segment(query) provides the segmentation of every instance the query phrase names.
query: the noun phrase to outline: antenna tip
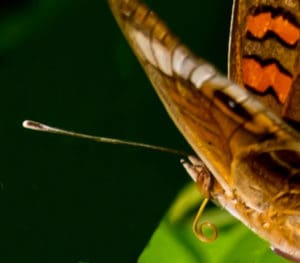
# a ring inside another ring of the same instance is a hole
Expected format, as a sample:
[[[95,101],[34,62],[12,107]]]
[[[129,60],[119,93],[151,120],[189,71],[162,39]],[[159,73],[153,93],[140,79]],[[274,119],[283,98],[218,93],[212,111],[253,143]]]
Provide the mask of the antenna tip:
[[[43,131],[47,130],[47,127],[44,125],[38,122],[33,121],[29,120],[24,120],[26,121],[23,121],[22,125],[24,128],[34,130]]]

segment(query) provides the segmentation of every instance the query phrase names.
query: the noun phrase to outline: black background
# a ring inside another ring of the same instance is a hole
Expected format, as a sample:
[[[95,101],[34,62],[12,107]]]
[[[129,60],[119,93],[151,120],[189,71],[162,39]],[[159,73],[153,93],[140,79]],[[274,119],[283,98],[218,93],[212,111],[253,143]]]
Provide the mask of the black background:
[[[23,119],[33,119],[56,126],[92,134],[127,139],[166,146],[183,150],[190,149],[168,117],[138,63],[125,42],[110,12],[107,2],[102,0],[41,0],[21,1],[16,2],[0,1],[0,24],[1,146],[2,155],[0,180],[1,184],[0,195],[1,212],[0,237],[1,242],[0,262],[104,262],[135,262],[157,225],[179,190],[189,179],[180,164],[177,156],[127,147],[101,144],[25,130],[21,126]],[[155,0],[146,2],[159,13],[176,34],[196,52],[217,65],[222,71],[226,71],[226,59],[231,1],[217,0],[206,1],[202,0],[166,1]]]

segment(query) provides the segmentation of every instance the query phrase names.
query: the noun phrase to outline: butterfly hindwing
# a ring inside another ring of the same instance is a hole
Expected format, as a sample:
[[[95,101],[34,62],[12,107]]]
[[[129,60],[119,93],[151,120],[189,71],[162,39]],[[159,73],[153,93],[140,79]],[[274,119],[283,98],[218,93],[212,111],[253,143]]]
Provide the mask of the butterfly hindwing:
[[[229,54],[229,72],[231,79],[239,84],[248,88],[258,100],[260,100],[267,106],[286,119],[296,122],[300,122],[300,80],[299,76],[300,72],[299,56],[300,52],[300,6],[299,1],[291,0],[293,1],[274,0],[270,1],[260,0],[255,1],[249,0],[234,1]]]

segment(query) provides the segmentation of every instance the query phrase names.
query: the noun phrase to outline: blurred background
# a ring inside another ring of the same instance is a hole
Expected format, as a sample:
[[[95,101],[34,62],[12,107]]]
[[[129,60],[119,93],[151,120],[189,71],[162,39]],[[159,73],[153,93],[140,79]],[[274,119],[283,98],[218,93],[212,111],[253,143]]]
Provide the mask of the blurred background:
[[[90,262],[136,262],[158,225],[165,226],[168,211],[179,192],[190,180],[181,166],[177,156],[122,146],[99,144],[71,138],[39,133],[23,129],[21,124],[24,119],[32,119],[59,127],[91,134],[126,139],[165,146],[190,151],[189,147],[166,114],[153,89],[126,43],[113,18],[105,0],[1,0],[0,5],[0,43],[1,127],[2,151],[0,181],[1,222],[0,227],[0,262]],[[168,24],[176,34],[196,52],[217,65],[225,73],[231,6],[231,1],[210,0],[160,1],[146,1]],[[162,243],[155,243],[155,237],[150,244],[150,248],[158,247],[158,252],[145,251],[139,262],[169,262],[172,253],[185,246],[180,243],[168,242],[160,237]],[[177,257],[170,262],[199,262],[205,257],[205,247],[199,258],[198,248],[185,241],[192,248],[189,259]],[[223,262],[223,255],[216,261],[207,256],[203,262]],[[218,246],[213,248],[211,254],[222,249]],[[185,227],[191,232],[189,218]],[[176,231],[181,234],[183,230],[177,226]],[[240,262],[238,257],[230,262]],[[237,251],[234,245],[230,251]]]

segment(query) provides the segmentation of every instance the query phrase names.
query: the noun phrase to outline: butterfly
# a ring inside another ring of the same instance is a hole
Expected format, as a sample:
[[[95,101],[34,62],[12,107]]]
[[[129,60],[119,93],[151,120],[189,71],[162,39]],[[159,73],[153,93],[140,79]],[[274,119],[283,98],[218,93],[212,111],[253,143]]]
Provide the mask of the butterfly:
[[[198,57],[175,36],[170,31],[164,22],[151,10],[138,0],[109,0],[110,7],[121,29],[150,80],[171,118],[195,152],[197,157],[190,157],[190,163],[183,164],[197,184],[201,192],[227,210],[262,238],[269,242],[272,249],[282,256],[300,263],[300,133],[290,124],[300,122],[300,81],[299,77],[300,67],[299,61],[300,15],[300,2],[293,0],[286,1],[270,0],[238,0],[234,1],[231,33],[229,78],[223,75],[212,65]]]

